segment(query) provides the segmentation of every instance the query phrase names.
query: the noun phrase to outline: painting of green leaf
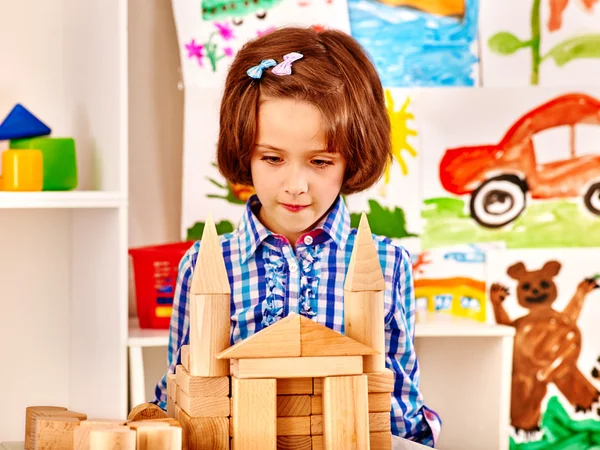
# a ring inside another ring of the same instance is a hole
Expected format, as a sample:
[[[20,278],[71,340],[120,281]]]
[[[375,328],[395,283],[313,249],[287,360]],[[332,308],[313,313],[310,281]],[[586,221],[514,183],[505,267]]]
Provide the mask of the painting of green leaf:
[[[201,239],[202,234],[205,226],[205,222],[197,222],[192,226],[187,229],[187,233],[186,240],[193,241]],[[221,235],[226,233],[233,232],[234,228],[233,224],[227,220],[223,220],[216,224],[217,234]]]
[[[222,194],[207,194],[206,198],[218,198],[223,199],[230,203],[244,205],[250,196],[255,193],[253,187],[239,184],[234,184],[227,182],[229,181],[220,182],[210,177],[206,177],[207,180],[220,189],[225,192]],[[212,163],[213,167],[217,167],[215,163]]]
[[[392,238],[397,238],[416,237],[416,234],[407,231],[404,211],[398,207],[391,209],[385,207],[381,205],[375,200],[369,200],[369,212],[366,213],[370,225],[371,231],[375,234]],[[361,215],[360,213],[351,213],[351,227],[358,228]]]
[[[487,44],[491,51],[497,54],[508,56],[523,50],[529,50],[531,54],[531,65],[530,85],[538,85],[540,81],[540,66],[549,60],[553,60],[558,67],[562,67],[577,59],[600,59],[600,33],[586,33],[566,39],[556,44],[546,52],[542,54],[542,26],[540,10],[544,2],[548,2],[550,13],[546,26],[549,32],[559,31],[563,25],[563,15],[569,4],[577,1],[582,3],[584,11],[589,14],[593,12],[594,6],[598,0],[533,0],[530,16],[531,36],[521,38],[507,31],[498,32],[489,38]]]
[[[479,225],[471,217],[463,199],[439,197],[425,200],[422,215],[426,222],[422,237],[422,247],[426,249],[461,243],[475,243],[497,241],[505,241],[507,248],[591,247],[600,246],[600,221],[575,203],[567,200],[547,201],[529,205],[523,213],[513,222],[501,228],[486,228]]]
[[[510,450],[587,450],[600,449],[600,421],[593,419],[576,420],[570,417],[561,404],[560,400],[555,395],[549,399],[545,412],[542,417],[542,427],[543,436],[540,440],[521,443],[517,443],[511,437],[510,446]]]

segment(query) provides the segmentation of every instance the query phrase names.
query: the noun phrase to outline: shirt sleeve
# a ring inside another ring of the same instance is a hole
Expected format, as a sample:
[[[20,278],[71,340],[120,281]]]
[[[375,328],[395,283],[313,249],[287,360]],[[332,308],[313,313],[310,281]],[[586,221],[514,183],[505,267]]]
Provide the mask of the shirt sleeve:
[[[432,447],[437,442],[441,427],[441,420],[437,413],[425,406],[423,396],[419,389],[419,366],[414,345],[415,308],[414,289],[412,275],[412,267],[409,254],[405,249],[400,249],[393,284],[393,313],[390,319],[386,324],[386,347],[387,351],[386,364],[395,374],[394,391],[392,397],[391,424],[392,434]]]
[[[181,347],[189,342],[189,294],[191,285],[194,260],[199,248],[199,242],[196,242],[186,253],[181,260],[179,264],[177,279],[173,302],[173,306],[169,330],[168,357],[167,356],[168,367],[166,372],[156,385],[155,392],[155,399],[151,402],[156,404],[166,411],[167,393],[166,382],[168,374],[175,373],[175,368],[180,362],[180,351]]]

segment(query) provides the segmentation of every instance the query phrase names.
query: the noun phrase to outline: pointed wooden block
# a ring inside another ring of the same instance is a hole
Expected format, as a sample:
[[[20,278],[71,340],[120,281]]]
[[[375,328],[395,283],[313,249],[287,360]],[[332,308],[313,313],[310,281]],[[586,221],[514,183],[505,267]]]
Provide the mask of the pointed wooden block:
[[[350,261],[347,272],[344,288],[345,291],[381,291],[385,290],[385,283],[377,251],[368,222],[365,212],[363,213],[359,224]]]
[[[300,314],[290,313],[289,315],[270,326],[228,348],[216,356],[220,359],[264,358],[286,357],[297,357],[301,356]]]
[[[221,244],[211,215],[209,215],[205,224],[201,240],[200,247],[192,277],[192,283],[190,293],[195,294],[230,294],[231,290],[223,257]]]
[[[299,316],[300,320],[301,348],[301,356],[351,356],[370,355],[378,353],[376,350],[364,345],[325,326],[303,316]]]

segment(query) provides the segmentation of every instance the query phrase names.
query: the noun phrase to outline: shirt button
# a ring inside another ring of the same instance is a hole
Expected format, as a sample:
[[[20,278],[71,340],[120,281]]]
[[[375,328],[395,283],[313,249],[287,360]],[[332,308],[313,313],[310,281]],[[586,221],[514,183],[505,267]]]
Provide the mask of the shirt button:
[[[290,272],[294,273],[298,270],[298,266],[295,264],[291,264],[289,267]]]
[[[304,237],[304,241],[303,239],[305,245],[311,245],[313,243],[313,239],[312,236],[308,235]]]

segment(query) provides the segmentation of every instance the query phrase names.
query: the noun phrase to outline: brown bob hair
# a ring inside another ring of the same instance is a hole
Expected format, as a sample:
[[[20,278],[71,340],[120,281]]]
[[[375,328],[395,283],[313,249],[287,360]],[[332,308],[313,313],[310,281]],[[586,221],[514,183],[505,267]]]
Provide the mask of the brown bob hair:
[[[311,28],[285,27],[248,42],[239,50],[231,65],[226,81],[220,109],[220,129],[217,150],[217,162],[221,174],[232,183],[252,186],[250,159],[256,143],[259,101],[261,97],[290,98],[310,102],[320,109],[324,122],[328,151],[341,153],[346,161],[346,171],[341,193],[349,194],[365,190],[377,182],[391,158],[391,142],[389,117],[386,109],[382,85],[374,66],[361,46],[354,38],[340,31],[334,30],[317,31]],[[289,52],[300,52],[304,58],[293,62],[291,76],[277,76],[267,68],[260,79],[252,79],[246,71],[266,59],[275,59],[279,64]]]

